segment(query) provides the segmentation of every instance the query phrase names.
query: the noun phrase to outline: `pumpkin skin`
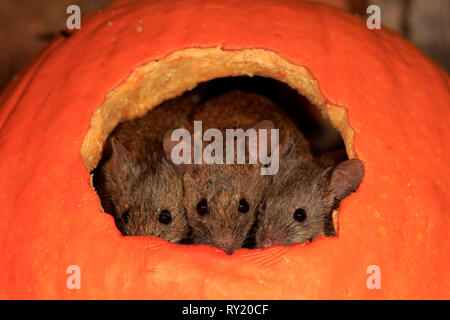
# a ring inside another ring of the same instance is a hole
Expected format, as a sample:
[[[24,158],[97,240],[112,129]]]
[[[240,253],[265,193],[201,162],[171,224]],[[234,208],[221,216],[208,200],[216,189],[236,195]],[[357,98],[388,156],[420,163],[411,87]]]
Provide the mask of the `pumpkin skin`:
[[[450,298],[450,252],[447,238],[450,225],[448,179],[450,104],[448,75],[409,43],[390,31],[365,29],[365,22],[340,11],[322,5],[292,1],[146,1],[120,1],[82,21],[82,29],[67,40],[60,38],[38,56],[28,69],[13,80],[0,99],[0,200],[2,211],[0,226],[0,299],[390,299]],[[179,246],[153,237],[123,237],[115,226],[112,217],[102,212],[99,200],[89,183],[90,175],[80,156],[80,150],[94,112],[104,101],[106,95],[125,81],[135,68],[186,48],[213,48],[220,45],[222,51],[260,48],[274,52],[295,65],[304,66],[317,81],[321,93],[328,103],[344,107],[348,114],[348,122],[355,132],[353,144],[354,151],[365,167],[365,176],[357,192],[342,201],[339,212],[339,233],[337,237],[320,239],[308,244],[255,250],[241,249],[229,256],[217,248],[203,245]],[[67,267],[77,264],[81,271],[81,290],[71,290],[66,287]],[[366,269],[371,265],[378,265],[381,271],[381,289],[368,290]]]

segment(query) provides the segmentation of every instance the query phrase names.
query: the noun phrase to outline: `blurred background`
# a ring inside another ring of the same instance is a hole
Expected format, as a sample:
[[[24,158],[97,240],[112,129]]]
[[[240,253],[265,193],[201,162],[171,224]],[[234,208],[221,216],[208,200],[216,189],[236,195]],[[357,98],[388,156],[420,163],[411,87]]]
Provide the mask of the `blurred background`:
[[[115,0],[0,0],[0,92],[18,71],[22,68],[65,27],[65,22],[67,18],[66,9],[69,5],[74,4],[80,6],[83,16],[93,11],[102,8]],[[450,0],[356,0],[297,0],[320,2],[335,6],[359,16],[366,17],[366,8],[371,4],[375,4],[381,7],[381,20],[382,24],[401,33],[423,51],[433,58],[449,72],[450,68],[450,60],[449,56],[450,48]]]

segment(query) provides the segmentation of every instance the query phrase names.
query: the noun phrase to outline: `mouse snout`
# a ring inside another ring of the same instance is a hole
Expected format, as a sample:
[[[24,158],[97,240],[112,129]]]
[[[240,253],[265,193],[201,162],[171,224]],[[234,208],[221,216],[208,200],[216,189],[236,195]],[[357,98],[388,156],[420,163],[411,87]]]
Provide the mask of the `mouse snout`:
[[[264,239],[261,243],[261,247],[263,248],[267,248],[273,246],[273,243],[271,239],[269,238]]]
[[[281,232],[276,232],[278,233],[273,233],[263,238],[259,243],[259,248],[267,248],[276,245],[285,245],[285,238],[283,233]]]
[[[221,236],[216,238],[214,241],[216,245],[217,246],[223,250],[228,254],[230,254],[234,251],[235,247],[235,242],[234,238],[230,235],[225,235],[227,236]]]

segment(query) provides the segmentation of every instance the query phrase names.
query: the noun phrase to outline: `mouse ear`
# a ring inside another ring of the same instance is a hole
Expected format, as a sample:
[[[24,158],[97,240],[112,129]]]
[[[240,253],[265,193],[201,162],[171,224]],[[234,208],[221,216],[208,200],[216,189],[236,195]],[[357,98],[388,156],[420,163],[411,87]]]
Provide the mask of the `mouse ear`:
[[[275,127],[274,123],[272,121],[268,120],[264,120],[257,122],[254,126],[254,127],[256,130],[261,129],[268,129],[266,130],[274,129]]]
[[[296,149],[295,147],[296,143],[293,139],[290,134],[287,130],[282,133],[280,129],[279,134],[279,139],[283,135],[282,141],[278,141],[280,159],[296,158]],[[271,146],[271,129],[276,129],[274,123],[269,120],[264,120],[259,122],[255,125],[255,129],[259,130],[260,129],[267,129],[267,140]]]
[[[296,143],[292,138],[289,133],[286,133],[282,143],[281,146],[280,159],[284,160],[282,161],[292,160],[297,158],[296,153]]]
[[[258,151],[261,147],[259,139],[259,133],[261,129],[267,130],[267,140],[268,146],[265,146],[266,148],[269,147],[267,151],[267,156],[271,155],[270,145],[271,147],[271,130],[276,128],[273,122],[269,120],[263,120],[256,123],[255,123],[253,127],[256,131],[258,142],[257,148],[253,149],[249,147],[248,142],[246,143],[246,147],[249,153],[249,155],[253,155],[255,159],[259,159],[259,156]]]
[[[358,159],[350,159],[341,163],[331,170],[330,177],[330,186],[334,193],[334,197],[339,200],[343,199],[349,195],[357,189],[362,179],[364,172],[363,163]],[[326,171],[330,171],[327,168]]]
[[[191,136],[188,130],[184,128],[179,129],[171,130],[166,133],[163,139],[163,146],[166,158],[169,163],[179,174],[183,174],[186,169],[188,165],[193,163],[193,159],[192,146]],[[181,141],[179,140],[181,137]]]
[[[245,162],[250,164],[250,158],[255,160],[259,159],[258,149],[261,147],[259,139],[260,129],[264,129],[267,130],[267,141],[270,147],[270,129],[275,128],[272,122],[268,120],[264,120],[254,124],[249,130],[251,129],[255,130],[256,135],[254,137],[256,140],[254,145],[250,145],[250,138],[245,138],[245,145],[238,144],[237,148],[243,148],[234,153],[238,154],[237,152],[245,154]],[[255,166],[255,168],[261,165],[257,160]],[[271,152],[267,152],[269,157]],[[234,142],[236,145],[236,137]]]
[[[113,137],[111,140],[112,154],[112,158],[111,158],[115,166],[120,167],[122,167],[132,161],[132,158],[130,153],[120,142],[117,138]]]

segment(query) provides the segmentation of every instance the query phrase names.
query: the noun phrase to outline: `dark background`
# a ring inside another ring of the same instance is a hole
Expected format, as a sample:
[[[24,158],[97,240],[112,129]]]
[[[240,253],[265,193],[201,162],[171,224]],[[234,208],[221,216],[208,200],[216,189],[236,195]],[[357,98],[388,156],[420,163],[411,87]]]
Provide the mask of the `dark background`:
[[[14,75],[28,63],[42,48],[46,46],[59,31],[65,28],[65,22],[67,18],[66,9],[71,4],[79,5],[83,16],[114,1],[112,0],[0,0],[0,91],[4,88]],[[365,10],[369,4],[378,4],[381,9],[381,20],[383,24],[401,33],[423,51],[430,55],[448,71],[450,70],[450,60],[449,56],[450,44],[450,0],[357,0],[310,0],[330,4],[341,8],[357,15],[366,16]]]

